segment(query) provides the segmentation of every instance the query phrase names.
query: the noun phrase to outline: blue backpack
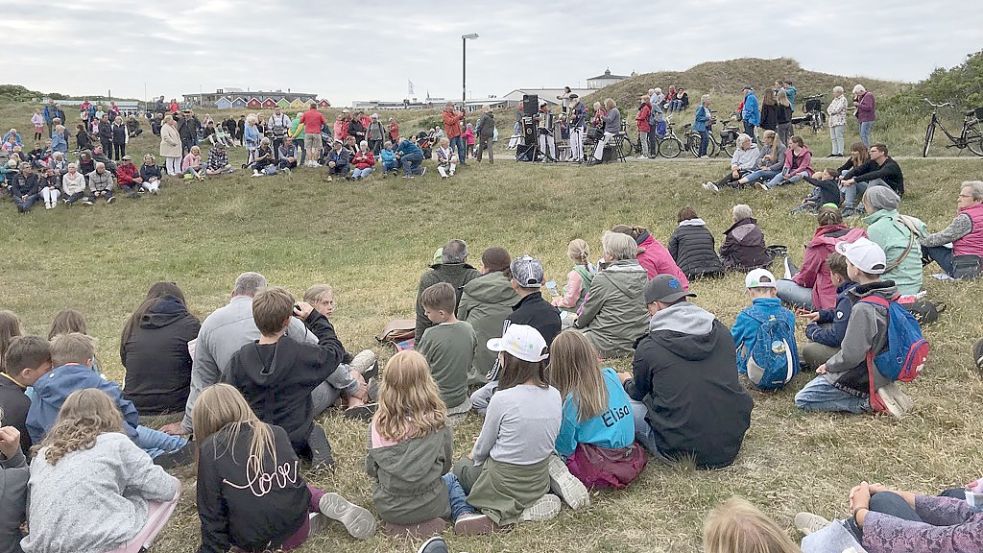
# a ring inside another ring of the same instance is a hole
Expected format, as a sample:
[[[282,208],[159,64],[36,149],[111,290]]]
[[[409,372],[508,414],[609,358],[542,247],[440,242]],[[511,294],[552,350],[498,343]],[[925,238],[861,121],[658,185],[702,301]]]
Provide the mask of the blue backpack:
[[[755,336],[755,341],[747,360],[747,375],[749,379],[757,388],[767,391],[776,390],[782,388],[797,374],[799,369],[797,360],[793,357],[791,344],[795,343],[794,330],[787,322],[770,315],[766,321],[752,316],[760,325]]]
[[[911,382],[917,377],[926,362],[930,348],[923,336],[918,322],[910,312],[897,302],[887,300],[880,296],[872,295],[859,300],[886,308],[887,310],[888,323],[887,328],[887,345],[885,350],[875,355],[872,351],[867,354],[868,368],[872,364],[882,376],[892,381]]]

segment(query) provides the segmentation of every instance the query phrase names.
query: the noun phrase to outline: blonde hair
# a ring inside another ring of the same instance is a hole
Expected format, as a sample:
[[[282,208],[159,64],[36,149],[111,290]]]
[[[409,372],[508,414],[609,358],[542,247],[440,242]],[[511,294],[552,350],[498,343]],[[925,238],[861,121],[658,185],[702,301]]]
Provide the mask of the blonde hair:
[[[70,333],[74,332],[83,334],[87,334],[87,323],[83,314],[75,309],[67,308],[58,312],[53,319],[48,334],[48,339],[53,340],[57,335]]]
[[[90,336],[76,332],[72,332],[64,334],[58,334],[51,342],[51,359],[54,367],[59,367],[64,365],[73,363],[82,364],[89,362],[95,358],[96,339]]]
[[[259,419],[239,391],[232,385],[220,383],[208,387],[201,392],[194,405],[192,413],[192,424],[195,440],[199,448],[209,436],[228,428],[228,438],[225,444],[225,449],[221,451],[216,447],[216,459],[231,450],[244,426],[249,427],[252,434],[250,446],[250,457],[255,458],[255,462],[262,465],[267,455],[271,456],[273,465],[277,465],[277,457],[273,432],[270,426]]]
[[[123,419],[118,407],[106,393],[94,388],[88,388],[75,391],[68,396],[62,405],[55,423],[48,432],[42,443],[34,447],[35,453],[39,452],[50,465],[54,465],[67,455],[73,452],[90,449],[94,446],[99,435],[112,432],[123,432]]]
[[[303,300],[308,303],[313,304],[327,294],[333,294],[333,289],[330,285],[324,284],[314,284],[306,290],[303,296]]]
[[[705,553],[800,553],[800,549],[777,524],[744,499],[733,497],[715,508],[708,516],[704,525],[703,545]]]
[[[784,88],[778,90],[776,94],[776,104],[786,107],[790,107],[790,102],[787,93]]]
[[[610,110],[615,108],[617,104],[616,103],[614,99],[610,98],[606,98],[604,101],[604,105],[607,110]]]
[[[379,407],[372,421],[377,431],[386,440],[399,440],[425,436],[446,427],[446,406],[440,396],[438,388],[430,372],[429,366],[424,356],[417,351],[409,350],[397,353],[388,362],[383,373],[378,399]]]
[[[573,240],[568,244],[567,253],[568,257],[578,265],[586,265],[589,263],[590,251],[589,246],[585,240],[577,238]]]
[[[598,353],[589,339],[578,330],[566,330],[557,335],[550,347],[550,363],[548,369],[550,382],[559,392],[564,401],[571,395],[578,414],[578,421],[583,422],[598,416],[608,409],[608,392],[598,365]]]
[[[0,370],[4,370],[6,353],[14,337],[22,336],[23,332],[19,318],[14,312],[7,310],[0,310]]]

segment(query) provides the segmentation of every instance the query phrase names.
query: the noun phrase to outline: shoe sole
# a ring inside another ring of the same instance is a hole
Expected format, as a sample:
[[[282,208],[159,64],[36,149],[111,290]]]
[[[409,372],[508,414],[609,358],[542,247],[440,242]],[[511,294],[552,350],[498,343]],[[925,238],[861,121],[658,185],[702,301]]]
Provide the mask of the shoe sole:
[[[470,517],[464,520],[458,520],[454,525],[454,531],[456,535],[463,536],[482,535],[491,533],[495,531],[496,527],[493,521],[488,517],[484,515],[474,517]]]
[[[529,522],[549,520],[553,518],[559,513],[561,506],[561,502],[560,498],[552,494],[546,494],[535,502],[533,505],[523,510],[519,520]]]
[[[877,390],[877,394],[891,415],[897,418],[901,418],[907,413],[903,405],[907,402],[900,397],[904,393],[897,389],[894,383]]]
[[[590,496],[584,484],[578,479],[572,475],[560,459],[555,456],[551,456],[549,464],[550,485],[550,489],[573,509],[577,510],[590,504]]]
[[[367,422],[372,418],[379,404],[365,404],[359,406],[348,408],[344,411],[343,415],[346,419]]]
[[[319,502],[319,509],[324,516],[342,523],[351,536],[357,539],[367,539],[375,533],[376,522],[372,514],[367,510],[351,503],[343,497],[335,493],[326,493]]]

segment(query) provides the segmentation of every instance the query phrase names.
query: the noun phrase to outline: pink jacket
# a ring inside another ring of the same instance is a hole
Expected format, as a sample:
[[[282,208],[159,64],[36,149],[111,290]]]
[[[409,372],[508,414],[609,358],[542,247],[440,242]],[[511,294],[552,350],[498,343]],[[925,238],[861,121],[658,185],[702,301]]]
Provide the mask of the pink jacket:
[[[787,147],[785,154],[785,159],[784,168],[788,170],[787,176],[790,177],[803,172],[808,171],[808,175],[812,175],[814,171],[811,166],[811,153],[807,147],[804,147],[794,166],[793,165],[793,147]]]
[[[645,233],[636,240],[638,247],[637,259],[642,267],[646,269],[649,280],[660,274],[669,274],[675,276],[683,285],[688,290],[688,281],[686,277],[676,264],[666,247],[649,234]]]
[[[827,309],[833,309],[837,302],[836,286],[833,285],[829,268],[826,264],[826,259],[834,250],[836,243],[844,241],[851,243],[862,237],[866,237],[866,230],[862,228],[855,228],[851,229],[841,224],[824,226],[817,228],[813,237],[806,249],[802,266],[792,280],[800,286],[812,289],[812,301],[814,310]]]

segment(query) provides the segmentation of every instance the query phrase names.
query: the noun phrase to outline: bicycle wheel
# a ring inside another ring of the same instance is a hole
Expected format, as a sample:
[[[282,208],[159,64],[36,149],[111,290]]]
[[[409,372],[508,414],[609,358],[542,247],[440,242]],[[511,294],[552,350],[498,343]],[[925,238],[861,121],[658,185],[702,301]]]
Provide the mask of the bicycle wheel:
[[[718,146],[717,142],[712,137],[708,140],[707,155],[709,157],[715,157],[719,154]]]
[[[723,143],[720,145],[721,151],[725,153],[729,157],[733,156],[736,146],[736,142],[728,142],[725,144]]]
[[[626,134],[622,139],[619,146],[620,147],[621,155],[626,158],[630,158],[634,155],[635,147],[630,140]]]
[[[923,147],[922,156],[927,157],[934,136],[935,126],[930,123],[926,130],[925,139]]]
[[[693,133],[686,135],[686,148],[694,157],[698,157],[699,153],[700,139],[700,135]]]
[[[663,157],[668,158],[675,158],[679,156],[683,148],[682,142],[672,136],[661,141],[658,147],[658,154]]]
[[[966,141],[967,139],[967,146],[972,153],[978,156],[983,156],[983,136],[977,126],[975,126],[967,130]]]

